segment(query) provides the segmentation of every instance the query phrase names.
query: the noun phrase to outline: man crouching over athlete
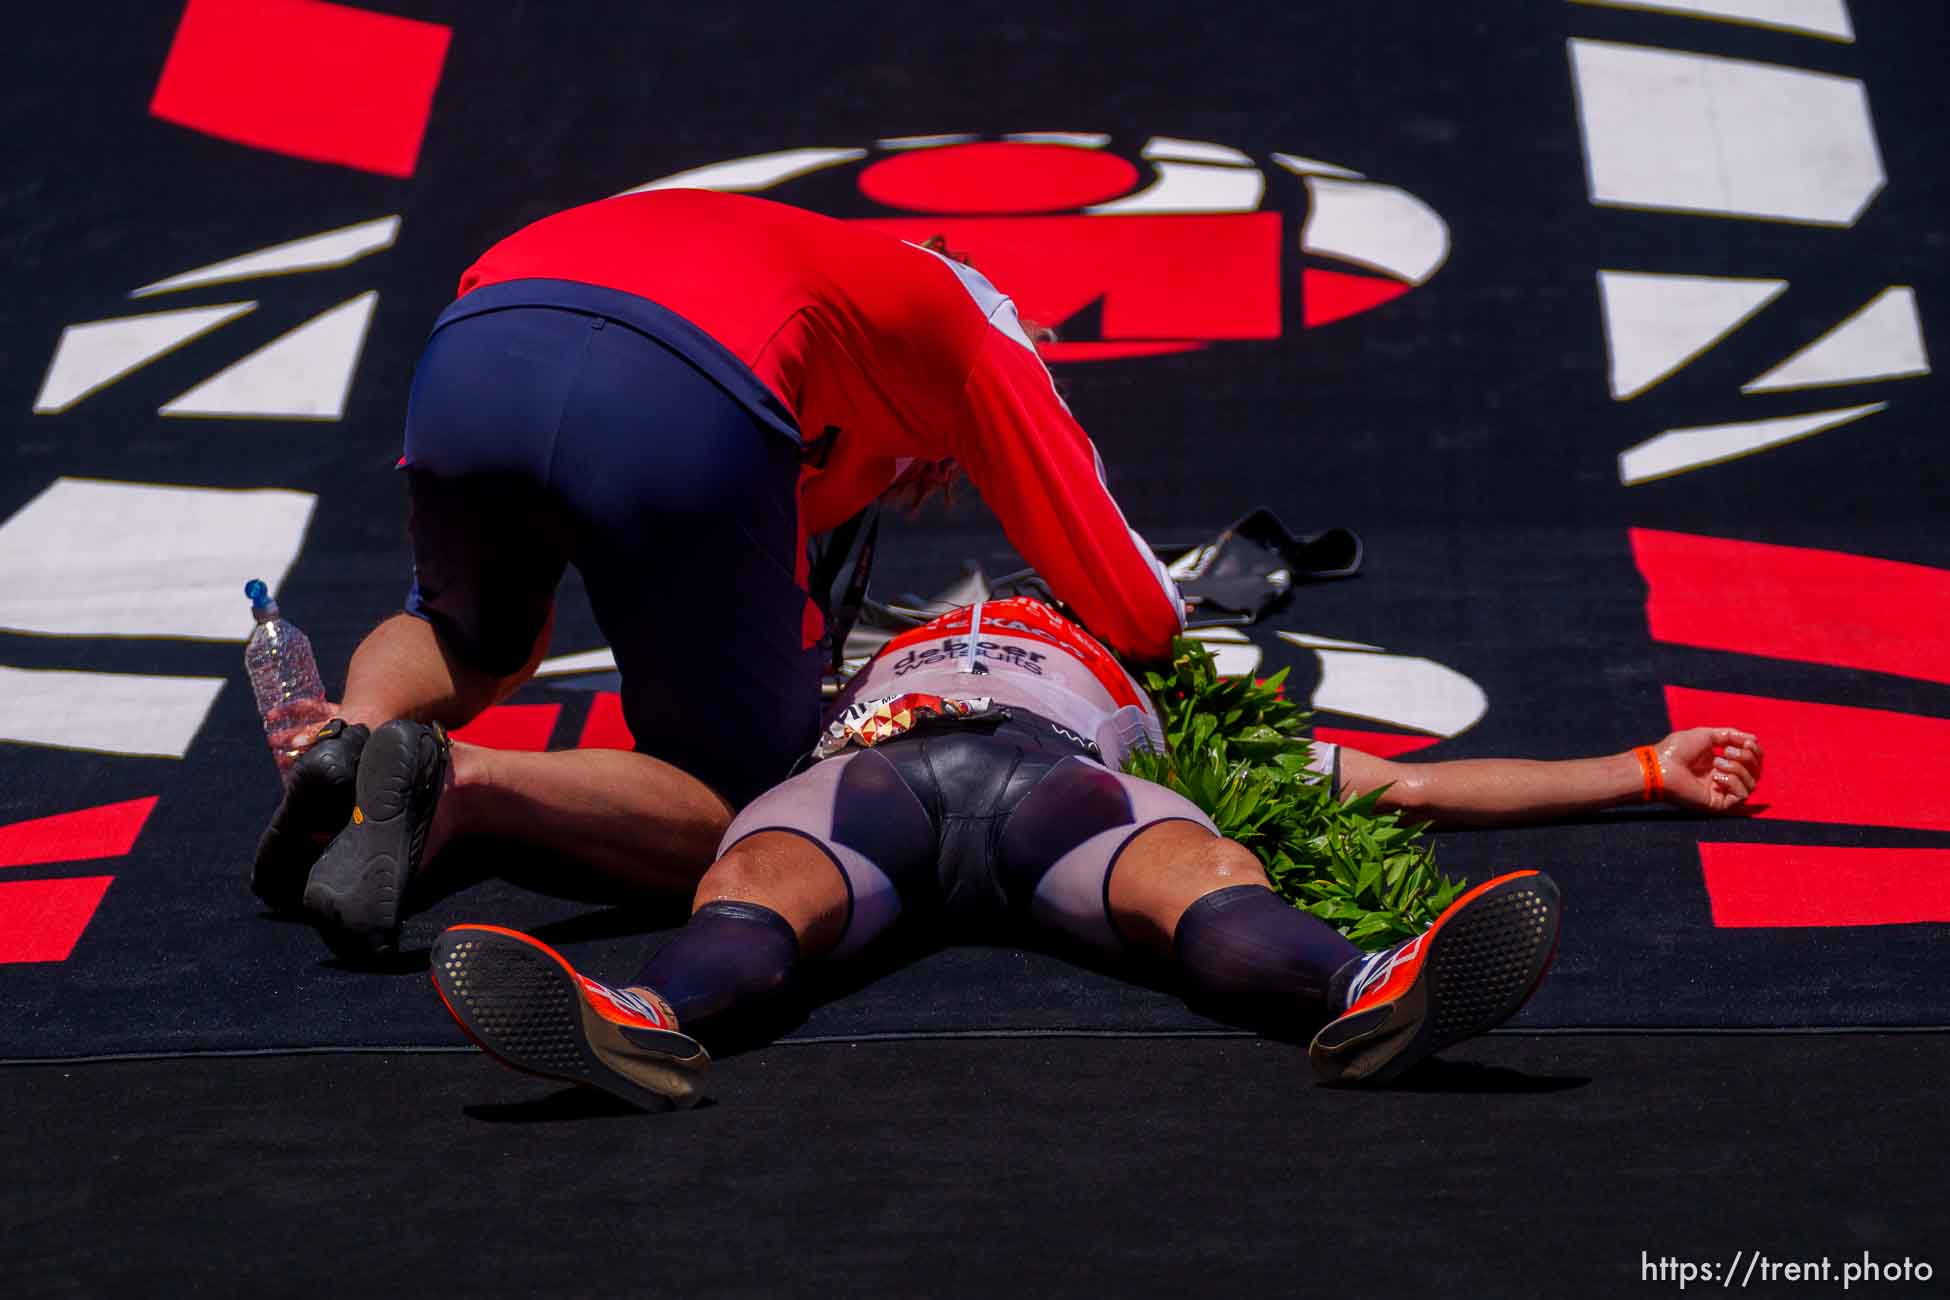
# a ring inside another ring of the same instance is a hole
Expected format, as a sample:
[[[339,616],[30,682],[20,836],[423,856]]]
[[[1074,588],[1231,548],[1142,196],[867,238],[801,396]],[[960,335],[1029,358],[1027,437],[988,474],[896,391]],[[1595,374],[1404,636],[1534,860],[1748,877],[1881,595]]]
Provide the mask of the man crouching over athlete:
[[[1058,934],[1108,952],[1155,952],[1174,962],[1188,994],[1290,1002],[1295,1023],[1326,1018],[1309,1049],[1315,1072],[1327,1083],[1387,1083],[1433,1052],[1494,1027],[1516,1012],[1538,986],[1558,945],[1559,891],[1535,870],[1506,874],[1469,890],[1416,939],[1371,954],[1275,895],[1259,860],[1176,792],[1116,770],[1134,745],[1163,746],[1156,709],[1104,647],[1041,602],[1015,597],[959,610],[896,638],[851,683],[807,768],[757,799],[733,821],[696,893],[693,915],[625,987],[609,987],[574,971],[554,950],[517,931],[475,924],[448,928],[433,947],[432,978],[449,1011],[479,1045],[517,1069],[600,1088],[646,1109],[689,1105],[698,1099],[709,1056],[683,1029],[780,994],[804,962],[847,957],[900,924],[957,935]],[[1727,811],[1744,801],[1760,775],[1761,753],[1755,737],[1729,728],[1694,728],[1628,754],[1566,761],[1474,760],[1405,765],[1317,743],[1313,762],[1345,798],[1387,786],[1379,807],[1450,825],[1566,815],[1654,796],[1696,811]]]

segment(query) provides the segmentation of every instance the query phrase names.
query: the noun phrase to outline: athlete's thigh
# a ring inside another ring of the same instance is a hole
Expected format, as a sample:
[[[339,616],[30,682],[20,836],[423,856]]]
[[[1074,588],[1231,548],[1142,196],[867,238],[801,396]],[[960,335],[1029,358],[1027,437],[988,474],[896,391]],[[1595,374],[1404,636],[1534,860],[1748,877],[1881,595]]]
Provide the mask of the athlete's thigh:
[[[1034,924],[1101,948],[1119,951],[1124,943],[1109,910],[1108,883],[1122,853],[1140,832],[1165,822],[1183,822],[1217,835],[1210,819],[1190,801],[1160,785],[1108,769],[1092,760],[1075,756],[1061,760],[1017,806],[1003,829],[998,864],[1012,893],[1019,898],[1027,891],[1026,911]]]
[[[870,748],[827,759],[760,796],[737,815],[720,844],[720,858],[765,834],[795,835],[817,847],[838,871],[847,891],[847,919],[833,951],[846,955],[888,930],[909,903],[922,901],[933,884],[939,838],[936,823],[926,806],[886,757]]]

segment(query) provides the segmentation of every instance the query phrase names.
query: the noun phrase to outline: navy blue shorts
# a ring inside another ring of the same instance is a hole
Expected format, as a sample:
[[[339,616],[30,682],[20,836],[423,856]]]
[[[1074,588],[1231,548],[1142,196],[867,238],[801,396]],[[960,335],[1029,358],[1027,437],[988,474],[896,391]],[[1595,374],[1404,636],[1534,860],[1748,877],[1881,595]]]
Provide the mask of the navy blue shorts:
[[[566,564],[577,567],[621,673],[623,711],[639,750],[683,768],[740,805],[781,779],[817,736],[822,655],[805,641],[807,594],[798,581],[798,443],[669,345],[590,306],[621,295],[590,289],[587,301],[561,306],[517,305],[443,315],[416,368],[405,435],[415,579],[406,609],[432,623],[451,652],[468,667],[499,675],[513,674],[530,659]]]

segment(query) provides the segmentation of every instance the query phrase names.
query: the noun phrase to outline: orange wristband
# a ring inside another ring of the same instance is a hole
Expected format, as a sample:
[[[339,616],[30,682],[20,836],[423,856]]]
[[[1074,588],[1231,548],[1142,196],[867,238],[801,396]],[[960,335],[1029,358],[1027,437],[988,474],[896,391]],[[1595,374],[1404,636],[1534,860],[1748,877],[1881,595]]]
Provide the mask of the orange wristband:
[[[1633,752],[1641,767],[1645,781],[1643,802],[1655,802],[1663,796],[1664,788],[1662,768],[1655,750],[1650,746],[1639,746]]]

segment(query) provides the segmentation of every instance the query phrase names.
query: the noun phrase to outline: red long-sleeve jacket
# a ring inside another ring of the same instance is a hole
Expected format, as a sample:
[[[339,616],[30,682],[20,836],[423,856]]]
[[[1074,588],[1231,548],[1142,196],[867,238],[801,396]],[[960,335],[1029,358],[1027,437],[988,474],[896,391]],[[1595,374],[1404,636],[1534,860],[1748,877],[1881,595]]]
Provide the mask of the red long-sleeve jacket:
[[[618,196],[544,218],[494,246],[463,275],[460,290],[525,279],[569,280],[619,290],[650,300],[694,325],[752,372],[794,417],[804,440],[831,439],[818,464],[801,475],[801,524],[809,534],[826,531],[874,500],[909,460],[958,459],[1016,548],[1092,631],[1119,651],[1143,660],[1164,657],[1183,620],[1177,588],[1109,495],[1096,451],[1059,396],[1008,300],[978,272],[890,235],[771,201],[701,190],[663,190]]]

